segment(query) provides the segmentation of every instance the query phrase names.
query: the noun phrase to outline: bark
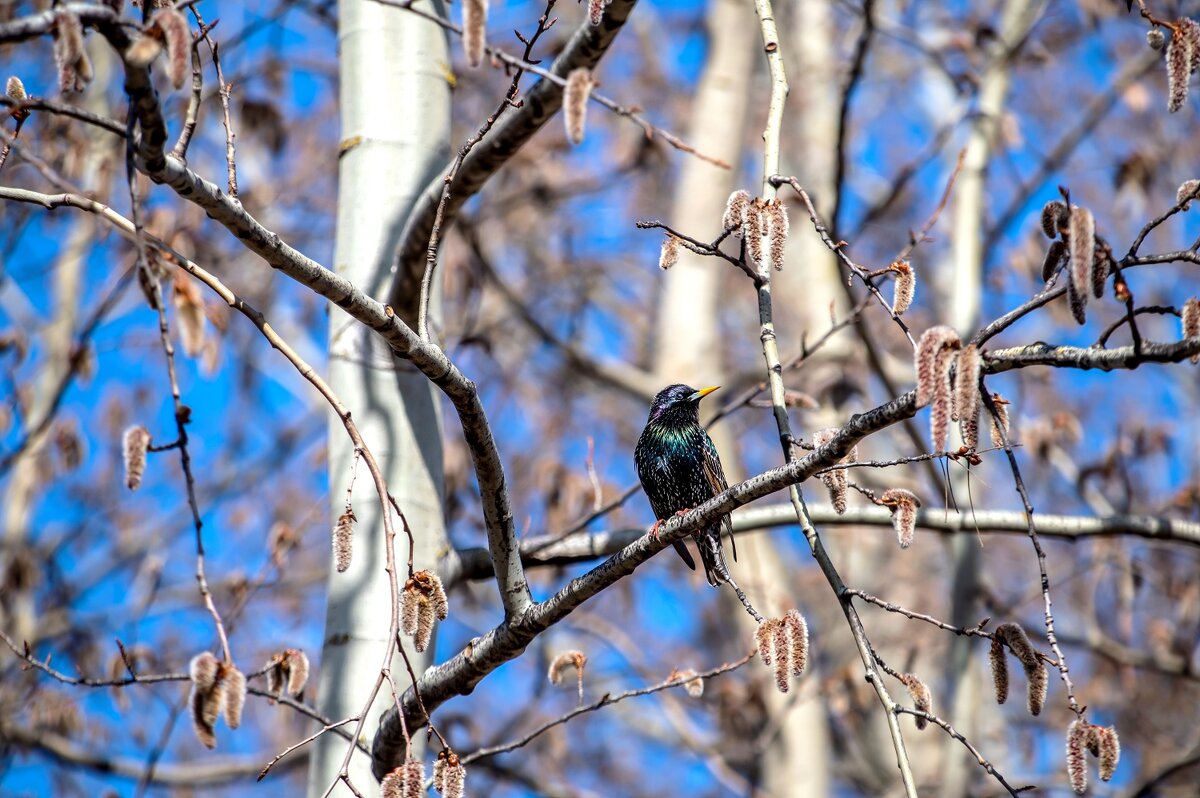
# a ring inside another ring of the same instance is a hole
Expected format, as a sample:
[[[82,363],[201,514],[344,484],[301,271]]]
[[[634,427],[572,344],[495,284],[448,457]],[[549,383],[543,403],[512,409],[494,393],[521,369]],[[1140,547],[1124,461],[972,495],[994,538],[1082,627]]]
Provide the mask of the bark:
[[[414,15],[367,0],[342,0],[339,6],[339,31],[343,153],[340,160],[335,270],[370,295],[385,287],[399,234],[421,189],[433,178],[448,156],[450,89],[441,67],[450,60],[445,35],[437,26]],[[336,308],[331,308],[329,382],[354,414],[363,437],[379,461],[389,487],[417,537],[415,568],[435,568],[446,543],[443,516],[441,417],[436,386],[406,363],[382,368],[380,355],[371,356],[371,331]],[[327,718],[344,718],[361,712],[365,689],[379,672],[385,651],[391,593],[385,569],[381,507],[361,462],[353,496],[356,525],[351,566],[345,573],[330,570],[325,638],[316,705]],[[329,436],[330,500],[333,519],[343,512],[355,451],[338,418],[331,416]],[[313,744],[308,794],[320,797],[336,777],[348,747],[343,738],[325,734]],[[349,777],[361,792],[374,792],[369,756],[355,751]],[[394,700],[386,684],[367,713],[369,736],[382,710]],[[406,650],[418,674],[432,663],[435,645],[418,655],[404,637]],[[403,662],[397,657],[392,672],[401,689],[407,680]],[[407,542],[401,534],[396,541],[398,563],[407,559]],[[430,317],[436,320],[441,308],[435,291]],[[335,794],[350,794],[341,784]]]

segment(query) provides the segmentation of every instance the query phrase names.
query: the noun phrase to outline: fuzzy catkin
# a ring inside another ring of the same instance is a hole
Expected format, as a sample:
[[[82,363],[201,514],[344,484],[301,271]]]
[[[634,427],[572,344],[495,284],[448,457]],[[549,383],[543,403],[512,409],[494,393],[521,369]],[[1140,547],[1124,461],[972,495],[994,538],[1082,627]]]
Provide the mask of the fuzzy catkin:
[[[1050,244],[1043,262],[1042,271],[1042,278],[1044,282],[1048,282],[1058,270],[1066,254],[1067,248],[1065,242],[1057,238]]]
[[[193,42],[187,21],[183,14],[171,7],[164,7],[155,12],[153,23],[162,33],[168,57],[166,72],[175,89],[181,89],[191,70],[191,53]]]
[[[340,573],[344,572],[348,569],[352,559],[353,535],[353,526],[356,520],[355,515],[351,507],[347,506],[338,519],[333,532],[333,541],[334,557],[336,570]]]
[[[783,269],[786,244],[789,228],[789,222],[786,207],[782,200],[776,199],[767,202],[765,211],[767,222],[767,234],[768,244],[766,265],[778,272]]]
[[[225,669],[225,679],[226,689],[224,711],[226,722],[231,729],[235,729],[240,726],[247,690],[246,678],[242,672],[232,665],[227,665]]]
[[[903,675],[902,681],[906,687],[914,703],[914,710],[932,714],[932,701],[931,694],[927,686],[913,672]],[[928,722],[926,718],[918,716],[914,716],[917,729],[922,730],[927,727]]]
[[[1102,781],[1110,781],[1114,773],[1120,758],[1120,743],[1115,727],[1096,727],[1096,731],[1099,736],[1099,775]]]
[[[803,675],[807,665],[809,653],[809,641],[807,623],[803,616],[796,608],[786,611],[783,621],[790,642],[789,651],[791,674],[797,677]]]
[[[1073,206],[1070,215],[1070,240],[1069,244],[1071,285],[1079,306],[1078,313],[1074,304],[1076,300],[1072,300],[1072,311],[1076,316],[1076,320],[1082,324],[1083,309],[1086,305],[1088,293],[1092,286],[1092,271],[1095,255],[1095,227],[1094,218],[1089,209],[1079,206]]]
[[[722,219],[723,230],[728,231],[735,238],[741,238],[743,234],[743,228],[746,223],[747,212],[751,201],[750,195],[745,189],[733,191],[728,199]]]
[[[482,63],[486,40],[486,28],[488,12],[487,0],[463,0],[463,44],[467,62],[470,67],[477,67]]]
[[[570,71],[563,94],[563,109],[565,129],[568,140],[577,145],[583,141],[585,133],[587,104],[594,84],[591,73],[587,68],[581,67]]]
[[[55,9],[54,42],[54,54],[58,71],[60,89],[64,94],[82,91],[92,76],[92,68],[84,47],[83,30],[79,16],[66,8],[61,6]]]
[[[22,102],[26,100],[27,96],[23,82],[16,76],[11,76],[6,80],[5,93],[8,97],[17,102]]]
[[[309,661],[303,650],[295,649],[289,649],[288,653],[291,663],[290,676],[288,682],[288,692],[294,695],[299,695],[304,689],[308,681],[310,669]]]
[[[1041,228],[1046,236],[1051,239],[1055,239],[1065,224],[1068,214],[1066,203],[1061,200],[1052,200],[1044,205],[1041,216]]]
[[[1040,714],[1045,704],[1048,688],[1048,672],[1046,666],[1040,660],[1034,666],[1026,665],[1025,670],[1027,678],[1027,709],[1031,715],[1036,716]]]
[[[180,339],[185,353],[193,358],[200,354],[204,346],[205,332],[205,313],[202,295],[194,282],[183,275],[178,275],[174,281],[173,298]]]
[[[773,661],[771,644],[774,634],[774,626],[781,622],[777,619],[768,618],[759,623],[755,633],[758,652],[761,660],[766,667],[771,667]]]
[[[788,631],[784,623],[780,623],[774,627],[772,641],[772,648],[776,686],[783,693],[787,693],[790,686],[790,643]]]
[[[976,449],[978,441],[978,419],[981,408],[980,377],[981,373],[981,356],[975,344],[969,344],[961,352],[958,359],[955,384],[955,399],[954,403],[959,420],[964,445],[971,449]]]
[[[880,503],[889,508],[891,513],[893,526],[896,532],[899,545],[902,549],[907,548],[912,544],[915,531],[916,511],[920,504],[918,497],[909,490],[898,488],[892,488],[885,491],[880,498]]]
[[[833,468],[819,474],[820,479],[829,492],[831,503],[838,514],[844,514],[847,508],[848,477],[844,468]],[[837,432],[837,428],[827,428],[814,432],[813,437],[814,446],[818,448],[827,444]]]
[[[678,262],[680,246],[680,240],[669,232],[665,237],[663,241],[660,253],[659,268],[665,271],[670,269]]]
[[[1066,760],[1069,782],[1074,792],[1081,795],[1087,791],[1087,778],[1086,759],[1084,750],[1090,724],[1086,721],[1081,719],[1076,719],[1069,726],[1066,743]]]
[[[140,486],[145,472],[147,452],[151,441],[150,432],[143,426],[133,426],[125,431],[123,441],[123,458],[126,484],[128,489],[135,490]]]
[[[1182,108],[1187,99],[1191,69],[1195,54],[1194,50],[1195,44],[1193,37],[1189,36],[1184,26],[1180,25],[1173,32],[1166,48],[1166,62],[1168,81],[1168,109],[1172,114]]]
[[[1200,196],[1200,180],[1186,180],[1178,187],[1176,197],[1176,202],[1184,210],[1188,210],[1190,206],[1191,201]]]
[[[1187,339],[1200,337],[1200,299],[1192,297],[1185,302],[1181,310],[1181,322],[1182,338]],[[1200,354],[1192,356],[1190,360],[1194,364],[1200,362]]]
[[[997,704],[1003,704],[1007,701],[1009,690],[1009,676],[1006,653],[1003,645],[998,636],[992,640],[989,652],[989,659]]]
[[[587,8],[589,21],[591,25],[598,26],[602,23],[604,10],[608,3],[608,0],[588,0]]]
[[[909,261],[897,261],[890,265],[890,270],[895,273],[892,312],[897,316],[901,316],[910,307],[915,295],[915,273]]]
[[[1009,414],[1007,408],[1009,402],[997,393],[992,393],[992,405],[993,409],[991,429],[991,440],[994,446],[1002,448],[1006,445],[1006,441],[1011,444],[1009,432],[1010,427]]]
[[[945,383],[947,375],[945,370],[949,362],[947,357],[949,350],[958,348],[961,344],[957,333],[947,325],[937,325],[926,330],[919,339],[914,358],[914,365],[917,376],[917,407],[929,404],[940,391],[938,382]]]

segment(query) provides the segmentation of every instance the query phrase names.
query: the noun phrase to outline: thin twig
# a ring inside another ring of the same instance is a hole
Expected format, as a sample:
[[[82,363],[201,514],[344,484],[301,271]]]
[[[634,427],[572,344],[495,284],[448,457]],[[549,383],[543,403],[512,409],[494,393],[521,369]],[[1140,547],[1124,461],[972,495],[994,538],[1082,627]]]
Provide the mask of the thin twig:
[[[1067,662],[1055,634],[1049,581],[1046,566],[1046,556],[1040,542],[1034,519],[1034,509],[1023,481],[1007,431],[1003,424],[995,423],[994,427],[1000,436],[1010,467],[1016,489],[1022,501],[1028,521],[1028,535],[1036,553],[1040,580],[1040,585],[1044,606],[1044,621],[1047,640],[1057,659],[1057,668],[1067,691],[1068,702],[1072,711],[1079,717],[1083,717],[1083,711],[1077,701]],[[982,393],[985,405],[994,419],[996,414],[995,407],[990,394],[985,389]]]
[[[459,170],[470,151],[484,138],[507,108],[516,107],[520,82],[526,70],[518,65],[505,96],[494,112],[488,117],[473,136],[469,137],[459,151],[450,169],[443,179],[443,189],[437,207],[426,253],[426,262],[421,284],[417,322],[417,330],[423,341],[430,341],[428,317],[433,278],[436,269],[444,215],[454,182]],[[548,18],[556,0],[547,0],[547,4],[532,35],[527,39],[520,37],[526,46],[521,62],[528,62],[537,41],[558,20]]]
[[[557,718],[547,722],[520,738],[504,744],[483,748],[461,757],[463,765],[488,757],[518,749],[526,745],[550,729],[563,724],[580,715],[632,698],[651,694],[672,688],[682,686],[695,679],[706,679],[738,669],[755,657],[756,651],[751,651],[739,659],[695,675],[688,674],[681,676],[675,673],[669,678],[651,686],[630,690],[614,695],[607,693],[598,700],[586,705],[576,707]]]

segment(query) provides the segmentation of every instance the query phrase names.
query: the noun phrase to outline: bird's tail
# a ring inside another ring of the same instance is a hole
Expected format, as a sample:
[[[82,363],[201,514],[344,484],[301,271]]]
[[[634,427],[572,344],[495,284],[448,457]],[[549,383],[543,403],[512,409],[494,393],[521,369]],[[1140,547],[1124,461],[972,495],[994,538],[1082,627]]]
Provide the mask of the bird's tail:
[[[724,557],[721,539],[721,528],[719,525],[703,531],[695,538],[702,563],[704,564],[706,578],[711,586],[716,586],[729,581],[730,577]]]

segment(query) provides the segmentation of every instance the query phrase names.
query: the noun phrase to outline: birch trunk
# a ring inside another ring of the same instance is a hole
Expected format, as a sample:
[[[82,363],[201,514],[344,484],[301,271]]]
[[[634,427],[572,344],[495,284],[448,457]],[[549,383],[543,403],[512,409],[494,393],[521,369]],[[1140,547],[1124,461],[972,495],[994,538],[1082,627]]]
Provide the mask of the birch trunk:
[[[753,6],[743,0],[715,0],[708,13],[709,53],[694,100],[688,140],[701,151],[735,164],[741,162],[751,83],[760,59],[758,23]],[[660,301],[655,370],[663,385],[681,381],[697,386],[723,383],[727,372],[722,359],[720,320],[729,278],[738,279],[722,263],[682,250],[678,264],[664,275],[664,290]],[[826,721],[821,701],[790,702],[765,679],[763,696],[771,722],[780,719],[777,732],[758,755],[755,775],[768,794],[780,796],[826,796],[828,788]],[[712,229],[719,225],[728,196],[737,187],[737,173],[691,158],[683,161],[671,216],[675,227],[682,230]],[[756,592],[755,601],[765,599],[764,613],[777,615],[797,602],[783,587],[792,582],[769,535],[740,536],[740,562],[733,566],[736,579]],[[735,441],[727,424],[711,430],[731,484],[743,477]],[[731,627],[749,631],[749,620],[731,590],[722,591]],[[755,307],[750,291],[745,292],[745,313],[752,314]],[[705,589],[697,579],[696,590]],[[772,595],[763,592],[772,585]]]
[[[1011,54],[1040,18],[1045,4],[1040,0],[1011,0],[1005,5],[999,36],[990,51],[980,85],[977,114],[971,128],[955,197],[952,235],[951,294],[948,311],[951,325],[963,336],[972,335],[979,324],[983,291],[983,242],[987,166],[994,153],[1011,80]],[[970,739],[978,739],[982,721],[981,709],[989,687],[973,640],[956,637],[951,640],[944,674],[951,724]],[[978,622],[982,612],[978,606],[981,550],[978,541],[965,535],[950,542],[953,571],[950,623],[966,627]],[[944,743],[941,795],[949,797],[967,794],[978,773],[976,762],[959,746]],[[965,471],[951,469],[952,491],[961,504],[970,494]]]
[[[374,296],[387,284],[396,243],[415,198],[448,159],[450,91],[445,72],[449,61],[446,39],[440,28],[409,13],[366,0],[340,0],[339,28],[342,129],[335,269]],[[435,389],[421,374],[391,361],[371,344],[368,331],[331,307],[329,342],[329,382],[350,410],[416,536],[415,567],[435,568],[446,547],[443,512],[441,413]],[[316,707],[335,721],[361,712],[367,690],[382,667],[392,598],[385,569],[381,508],[362,463],[354,485],[353,506],[357,517],[352,564],[344,574],[330,568],[326,626]],[[330,417],[329,458],[331,518],[343,512],[354,459],[354,448],[337,418]],[[314,743],[308,783],[308,796],[320,797],[337,777],[349,743],[340,737],[326,734]],[[366,796],[377,792],[367,753],[356,752],[351,762],[350,779]],[[364,738],[370,741],[380,712],[394,700],[386,684],[368,713]],[[404,642],[417,674],[432,663],[434,645],[419,655]],[[397,656],[393,673],[401,691],[408,682],[404,665]],[[407,543],[401,534],[396,541],[398,563],[406,561]],[[434,291],[430,321],[440,317],[439,292]],[[351,794],[342,784],[334,794]]]

